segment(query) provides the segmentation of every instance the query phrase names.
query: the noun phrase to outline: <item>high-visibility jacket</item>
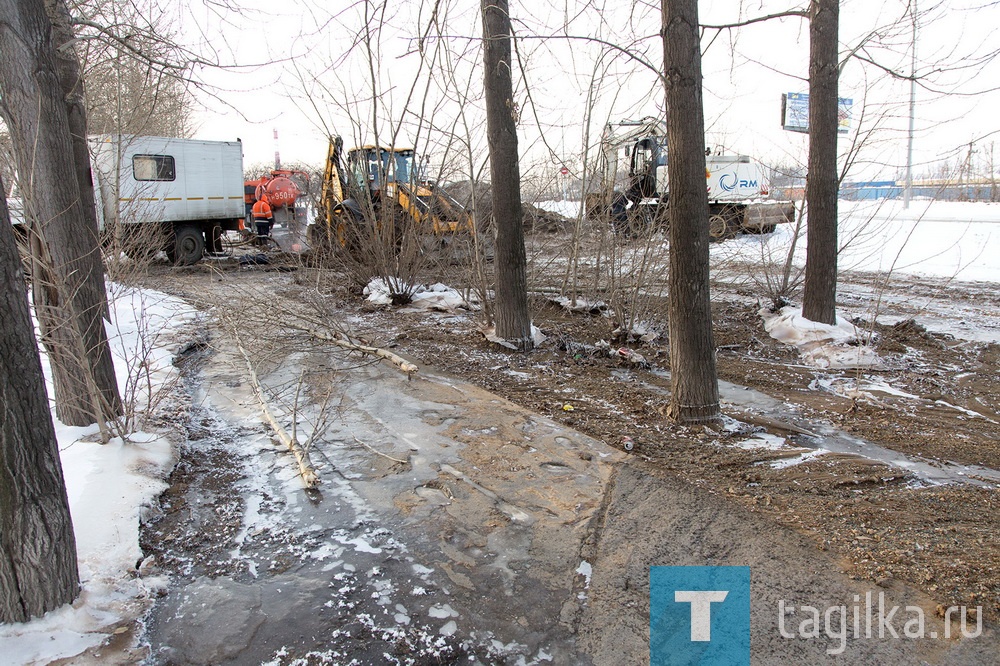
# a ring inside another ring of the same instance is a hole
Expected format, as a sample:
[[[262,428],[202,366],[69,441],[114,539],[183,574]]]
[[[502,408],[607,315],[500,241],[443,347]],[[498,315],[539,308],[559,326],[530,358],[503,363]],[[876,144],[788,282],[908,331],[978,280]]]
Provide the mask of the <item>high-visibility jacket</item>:
[[[266,199],[259,199],[253,206],[252,213],[255,220],[270,221],[273,215],[271,207]]]

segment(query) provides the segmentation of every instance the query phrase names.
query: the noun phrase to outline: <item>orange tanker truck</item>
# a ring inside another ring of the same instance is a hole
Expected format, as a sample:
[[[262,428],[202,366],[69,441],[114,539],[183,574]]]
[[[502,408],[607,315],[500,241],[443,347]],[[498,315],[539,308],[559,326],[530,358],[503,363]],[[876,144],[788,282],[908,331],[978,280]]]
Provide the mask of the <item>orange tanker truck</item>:
[[[265,195],[271,207],[275,224],[290,227],[300,225],[303,229],[307,223],[307,213],[306,206],[299,202],[304,190],[308,188],[309,174],[302,171],[283,169],[274,169],[269,174],[256,179],[244,181],[244,201],[246,212],[246,227],[252,230],[252,206]]]

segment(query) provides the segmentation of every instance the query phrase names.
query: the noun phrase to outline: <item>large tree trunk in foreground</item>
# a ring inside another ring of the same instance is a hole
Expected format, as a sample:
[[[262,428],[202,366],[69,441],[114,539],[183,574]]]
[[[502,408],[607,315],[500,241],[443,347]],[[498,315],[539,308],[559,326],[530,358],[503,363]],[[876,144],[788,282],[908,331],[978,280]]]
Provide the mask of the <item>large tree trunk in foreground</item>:
[[[719,418],[720,410],[711,314],[709,283],[709,251],[708,208],[705,174],[704,125],[700,44],[698,26],[697,0],[663,0],[662,10],[668,139],[669,217],[669,332],[672,391],[667,415],[681,423],[711,422]]]
[[[0,421],[0,623],[22,622],[72,601],[78,593],[79,585],[75,542],[59,455],[26,297],[26,286],[4,197],[0,197],[0,306],[4,315],[0,319],[0,403],[3,407],[3,417]]]
[[[838,180],[837,170],[838,86],[839,67],[838,54],[839,0],[812,0],[810,14],[809,119],[809,152],[806,197],[808,212],[807,253],[803,301],[803,316],[809,320],[834,325],[836,314],[837,258],[838,245],[837,232],[837,202]]]
[[[493,215],[497,231],[495,263],[497,277],[495,318],[497,336],[511,343],[522,352],[534,348],[528,307],[526,269],[516,128],[517,108],[513,100],[512,83],[511,26],[507,0],[482,0],[482,14],[484,38],[484,77],[493,200]]]
[[[35,310],[52,367],[57,417],[64,423],[81,426],[116,417],[121,413],[121,403],[103,320],[107,304],[95,213],[86,211],[80,188],[81,175],[71,134],[64,89],[54,63],[51,24],[41,0],[0,0],[0,14],[8,21],[0,26],[0,108],[10,130],[20,181],[25,217],[31,230],[32,282]]]

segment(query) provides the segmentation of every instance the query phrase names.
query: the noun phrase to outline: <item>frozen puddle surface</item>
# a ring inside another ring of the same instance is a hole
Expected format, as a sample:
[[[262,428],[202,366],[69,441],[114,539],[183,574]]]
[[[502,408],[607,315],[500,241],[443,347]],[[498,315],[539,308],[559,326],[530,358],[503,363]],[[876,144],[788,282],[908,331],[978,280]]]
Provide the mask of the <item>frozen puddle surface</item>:
[[[934,485],[952,483],[964,483],[981,486],[1000,486],[1000,471],[978,466],[932,461],[904,454],[849,435],[830,425],[810,421],[798,415],[793,406],[753,389],[719,380],[720,400],[725,404],[748,410],[754,413],[794,427],[802,432],[794,436],[794,445],[813,449],[811,453],[775,462],[773,466],[780,469],[804,462],[824,453],[850,454],[896,467],[914,475],[920,482]],[[757,434],[735,445],[744,448],[768,448],[775,450],[785,447],[785,438],[766,434]],[[660,387],[646,383],[648,390],[667,393]],[[657,373],[667,378],[668,373]]]
[[[803,462],[819,452],[829,452],[856,455],[902,469],[913,474],[921,481],[929,484],[966,483],[986,486],[1000,483],[1000,471],[982,467],[936,462],[905,455],[847,434],[829,425],[811,422],[796,415],[787,404],[756,391],[727,382],[719,381],[721,398],[726,403],[753,410],[765,416],[779,420],[814,434],[796,436],[796,444],[815,449],[817,453],[800,460],[795,458],[789,460]],[[773,466],[777,468],[786,467],[796,463],[783,460]]]
[[[207,358],[197,374],[190,372],[193,429],[182,458],[211,460],[198,475],[177,484],[169,501],[191,514],[165,546],[172,582],[167,595],[157,602],[146,630],[154,664],[328,663],[332,664],[453,663],[574,663],[576,652],[571,625],[586,604],[589,570],[581,570],[590,519],[598,511],[618,453],[472,387],[439,377],[407,379],[390,368],[370,365],[339,374],[337,409],[322,416],[314,406],[301,409],[297,419],[301,439],[314,423],[325,423],[310,453],[323,484],[315,491],[303,491],[293,457],[273,444],[249,390],[233,369],[239,365],[223,351]],[[302,354],[261,380],[266,385],[284,385],[314,359]],[[230,527],[216,531],[203,527],[224,521]],[[191,537],[201,528],[205,538]]]

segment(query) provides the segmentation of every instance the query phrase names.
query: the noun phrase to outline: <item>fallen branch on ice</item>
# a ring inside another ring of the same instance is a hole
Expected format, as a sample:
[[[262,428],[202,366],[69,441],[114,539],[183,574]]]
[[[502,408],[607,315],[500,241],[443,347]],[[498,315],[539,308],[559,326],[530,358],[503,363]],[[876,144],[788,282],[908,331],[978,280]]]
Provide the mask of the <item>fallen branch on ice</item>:
[[[303,326],[298,326],[293,323],[285,322],[288,327],[305,332],[319,340],[333,344],[349,350],[356,351],[389,361],[409,377],[419,371],[416,365],[389,351],[384,349],[358,343],[342,334],[332,334],[316,328]]]
[[[301,445],[294,436],[288,434],[275,417],[268,405],[268,401],[258,378],[249,354],[240,341],[234,330],[233,338],[239,351],[245,360],[251,385],[261,407],[263,415],[280,441],[293,453],[299,466],[301,478],[306,488],[313,488],[320,484],[320,480],[309,458],[308,453]]]
[[[385,458],[393,462],[401,464],[408,464],[408,460],[403,460],[390,456],[375,449],[363,441],[354,436],[355,442],[361,445],[367,449],[371,452],[377,455]]]

